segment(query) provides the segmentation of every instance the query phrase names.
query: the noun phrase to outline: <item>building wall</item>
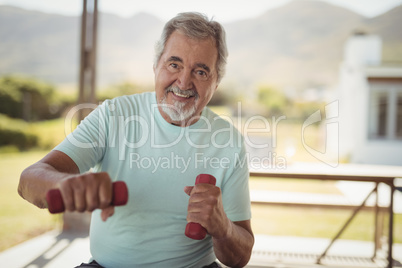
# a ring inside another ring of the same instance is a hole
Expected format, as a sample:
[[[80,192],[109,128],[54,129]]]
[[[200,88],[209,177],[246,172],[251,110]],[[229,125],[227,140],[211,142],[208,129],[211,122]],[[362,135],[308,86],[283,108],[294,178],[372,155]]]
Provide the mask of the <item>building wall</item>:
[[[381,59],[381,41],[378,36],[362,35],[357,35],[350,38],[345,45],[344,59],[340,68],[339,97],[339,149],[340,159],[345,159],[351,163],[374,164],[402,165],[402,139],[386,137],[376,137],[371,134],[373,126],[373,121],[377,115],[373,112],[373,95],[376,90],[386,90],[390,87],[397,88],[402,91],[402,83],[399,82],[395,83],[398,79],[390,79],[395,82],[388,82],[390,78],[383,78],[381,83],[369,81],[369,74],[367,70],[368,66],[377,66],[380,70],[385,71],[380,67]],[[381,75],[387,75],[387,71]]]
[[[357,147],[351,159],[353,163],[375,164],[382,165],[393,165],[402,166],[402,142],[393,141],[389,141],[371,140],[366,139],[364,143]]]

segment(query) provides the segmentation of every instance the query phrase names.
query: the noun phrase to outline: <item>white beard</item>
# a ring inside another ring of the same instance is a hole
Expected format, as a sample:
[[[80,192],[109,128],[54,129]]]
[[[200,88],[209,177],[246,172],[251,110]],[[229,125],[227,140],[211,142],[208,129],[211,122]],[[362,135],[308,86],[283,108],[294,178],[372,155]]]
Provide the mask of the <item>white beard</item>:
[[[167,96],[166,94],[162,99],[159,105],[161,106],[163,112],[168,115],[173,122],[181,122],[186,120],[193,116],[196,110],[196,105],[193,106],[187,109],[183,108],[186,104],[185,102],[181,102],[179,101],[173,100],[173,104],[169,104],[166,102]]]

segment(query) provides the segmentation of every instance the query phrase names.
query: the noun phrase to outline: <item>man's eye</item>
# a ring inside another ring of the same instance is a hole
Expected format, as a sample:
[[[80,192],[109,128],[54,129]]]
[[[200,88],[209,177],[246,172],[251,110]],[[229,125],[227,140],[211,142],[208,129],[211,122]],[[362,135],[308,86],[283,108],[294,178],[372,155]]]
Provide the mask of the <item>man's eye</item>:
[[[207,77],[207,73],[205,71],[201,70],[197,70],[196,73],[197,75],[204,78]]]
[[[179,71],[180,67],[177,63],[169,63],[167,68],[169,71],[174,73]]]

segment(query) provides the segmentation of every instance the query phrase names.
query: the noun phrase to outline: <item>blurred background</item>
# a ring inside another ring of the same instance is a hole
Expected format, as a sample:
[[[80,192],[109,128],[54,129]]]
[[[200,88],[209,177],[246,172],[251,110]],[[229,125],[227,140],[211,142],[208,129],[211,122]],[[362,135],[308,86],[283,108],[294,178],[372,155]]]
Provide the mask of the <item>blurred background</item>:
[[[218,113],[230,119],[248,139],[249,157],[264,160],[263,167],[267,169],[282,169],[295,163],[314,163],[335,168],[340,164],[363,164],[385,166],[402,166],[402,36],[400,28],[402,24],[402,0],[332,0],[326,0],[222,1],[158,1],[100,0],[99,5],[98,30],[96,60],[95,103],[118,96],[153,90],[153,63],[154,45],[160,34],[164,23],[179,12],[199,11],[222,23],[226,29],[229,52],[227,72],[209,106]],[[0,252],[47,231],[62,228],[63,222],[61,216],[53,216],[32,206],[19,197],[16,191],[20,174],[24,168],[40,159],[66,136],[65,116],[78,101],[82,1],[78,0],[0,0]],[[340,226],[351,211],[285,207],[253,206],[253,229],[258,234],[332,238],[336,233],[328,226]],[[371,191],[371,184],[358,185],[351,183],[252,178],[250,182],[252,190],[276,191],[285,194],[300,193],[352,196],[361,191]],[[371,212],[364,211],[353,222],[342,238],[363,241],[372,241],[373,220]],[[395,206],[395,243],[402,243],[402,210],[401,201]],[[267,145],[261,150],[254,145]]]

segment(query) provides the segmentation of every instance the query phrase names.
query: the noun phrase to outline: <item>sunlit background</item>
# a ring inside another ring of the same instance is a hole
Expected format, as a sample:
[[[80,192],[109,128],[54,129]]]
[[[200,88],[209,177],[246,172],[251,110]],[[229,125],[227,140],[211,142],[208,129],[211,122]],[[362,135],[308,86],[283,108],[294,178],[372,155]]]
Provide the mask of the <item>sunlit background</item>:
[[[209,106],[216,112],[230,119],[246,137],[250,158],[264,159],[257,168],[282,169],[300,163],[309,163],[335,168],[344,164],[361,164],[378,165],[379,170],[402,165],[402,36],[400,28],[402,24],[402,0],[333,0],[311,1],[296,0],[204,1],[160,1],[100,0],[99,7],[96,89],[96,102],[122,95],[153,90],[153,61],[154,45],[166,21],[178,13],[186,11],[195,11],[203,13],[222,23],[226,29],[229,54],[227,73]],[[0,253],[26,240],[53,229],[62,229],[62,219],[35,208],[20,198],[16,192],[19,176],[22,170],[42,157],[66,136],[64,120],[67,113],[78,101],[80,27],[82,0],[0,0]],[[283,236],[332,238],[351,212],[347,210],[332,210],[259,205],[253,204],[253,228],[256,234],[271,236]],[[363,196],[371,190],[372,184],[284,179],[264,179],[251,177],[250,182],[251,189],[284,196],[304,195],[349,198]],[[363,211],[352,223],[342,238],[360,241],[372,241],[373,217],[371,211]],[[402,244],[402,199],[399,193],[395,195],[395,243]],[[385,185],[379,189],[387,195],[388,189]],[[254,145],[267,145],[262,149]]]

